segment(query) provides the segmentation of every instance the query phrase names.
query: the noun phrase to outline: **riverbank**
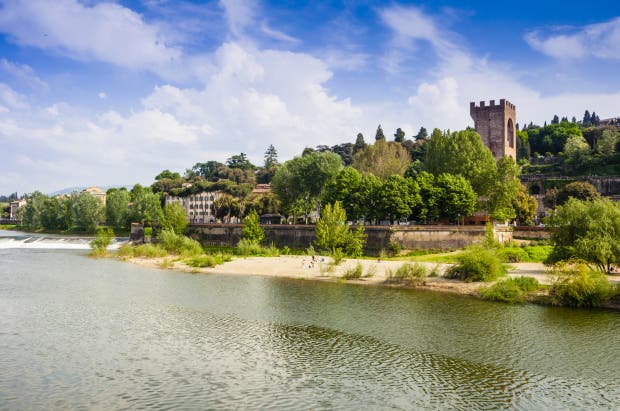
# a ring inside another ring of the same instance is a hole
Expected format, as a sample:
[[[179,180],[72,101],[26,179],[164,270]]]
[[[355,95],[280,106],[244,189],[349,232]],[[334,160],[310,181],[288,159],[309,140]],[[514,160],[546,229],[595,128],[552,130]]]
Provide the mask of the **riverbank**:
[[[335,282],[344,281],[353,284],[422,289],[478,297],[481,288],[487,287],[493,283],[473,282],[469,283],[458,280],[448,279],[442,276],[451,265],[446,263],[410,262],[425,267],[427,272],[432,274],[417,281],[395,281],[390,278],[399,268],[409,262],[398,260],[347,259],[337,266],[333,265],[330,257],[316,257],[313,265],[311,256],[279,256],[277,257],[235,257],[231,261],[209,268],[195,268],[169,257],[157,258],[130,258],[125,261],[144,266],[154,268],[162,268],[192,273],[202,273],[236,275],[252,275],[288,278],[302,280]],[[536,278],[540,284],[551,285],[555,279],[542,263],[515,263],[509,265],[508,277],[526,276]],[[361,271],[361,278],[344,280],[346,273],[356,270]],[[620,283],[620,275],[608,276],[611,283]],[[606,304],[604,308],[620,309],[616,304]]]

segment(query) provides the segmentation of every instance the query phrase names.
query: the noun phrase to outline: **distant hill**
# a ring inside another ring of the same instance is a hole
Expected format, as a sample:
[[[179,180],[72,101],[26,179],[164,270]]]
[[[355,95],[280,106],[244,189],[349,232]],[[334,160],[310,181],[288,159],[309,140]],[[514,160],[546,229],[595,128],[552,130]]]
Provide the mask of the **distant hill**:
[[[66,195],[70,194],[75,191],[80,192],[87,188],[93,186],[77,186],[75,187],[70,187],[59,190],[49,194],[47,194],[51,197],[59,195]],[[95,186],[100,188],[104,191],[106,191],[111,188],[119,188],[124,187],[130,190],[132,186],[115,185],[111,185],[109,186]]]

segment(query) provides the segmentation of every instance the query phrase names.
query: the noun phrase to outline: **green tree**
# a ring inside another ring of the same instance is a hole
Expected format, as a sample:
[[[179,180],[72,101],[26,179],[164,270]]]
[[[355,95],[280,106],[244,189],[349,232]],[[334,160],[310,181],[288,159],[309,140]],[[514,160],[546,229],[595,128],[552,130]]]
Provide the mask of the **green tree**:
[[[383,180],[394,174],[403,175],[412,161],[407,150],[400,144],[392,142],[387,142],[381,139],[376,141],[374,145],[370,145],[355,154],[353,162],[353,166],[363,174],[373,174]]]
[[[132,204],[130,212],[130,219],[135,222],[140,222],[146,225],[162,222],[163,214],[160,198],[157,194],[152,193],[149,189],[138,184],[136,184],[130,192],[130,197]]]
[[[272,189],[279,197],[285,210],[289,210],[302,204],[304,214],[308,217],[309,212],[316,208],[322,195],[324,189],[339,173],[343,166],[340,156],[330,152],[313,152],[301,157],[297,157],[284,163],[276,173],[272,181]]]
[[[257,167],[252,164],[244,153],[240,153],[240,154],[232,156],[226,160],[226,164],[229,168],[234,169],[251,170],[255,170]]]
[[[491,152],[483,143],[479,135],[473,130],[466,130],[453,133],[440,131],[435,128],[430,140],[426,144],[426,153],[424,164],[426,170],[436,176],[445,173],[456,175],[461,175],[468,180],[478,196],[486,196],[494,185],[496,174],[496,167],[495,160]]]
[[[449,218],[452,221],[459,221],[459,219],[469,216],[474,212],[477,202],[477,197],[475,192],[468,181],[463,176],[444,173],[438,176],[436,180],[436,184],[439,194],[439,207],[441,211],[441,216]]]
[[[428,138],[428,132],[426,128],[424,127],[420,127],[420,129],[417,135],[416,136],[416,140],[424,140]]]
[[[596,145],[596,152],[604,156],[608,156],[612,155],[615,151],[616,145],[620,137],[620,133],[616,131],[610,130],[604,130],[601,137]]]
[[[110,226],[114,227],[117,229],[128,228],[129,206],[130,196],[126,189],[116,189],[112,188],[107,191],[106,196],[106,208],[105,206],[106,223]]]
[[[198,176],[210,181],[216,181],[220,178],[218,173],[225,165],[219,162],[215,161],[208,161],[203,163],[197,163],[189,170],[185,173],[189,176]]]
[[[364,140],[364,137],[362,133],[358,133],[356,137],[356,140],[354,145],[353,152],[354,155],[359,151],[363,150],[366,146],[366,144]]]
[[[21,215],[22,225],[29,229],[36,229],[42,227],[41,216],[42,211],[44,207],[45,201],[49,197],[39,191],[35,191],[27,198],[27,202],[25,206],[23,206],[23,210]]]
[[[333,206],[329,203],[325,205],[321,213],[321,216],[317,222],[316,227],[316,244],[320,249],[329,250],[333,252],[338,248],[342,248],[346,243],[349,238],[350,231],[346,223],[346,212],[339,202],[335,202]]]
[[[260,223],[258,214],[252,209],[248,214],[243,220],[242,238],[258,244],[262,242],[265,236],[263,229],[260,227]]]
[[[557,207],[556,211],[548,221],[553,228],[551,240],[555,245],[550,260],[562,260],[572,258],[578,258],[596,266],[600,271],[609,272],[614,265],[620,264],[620,206],[607,199],[596,199],[592,201],[582,201],[571,197],[566,204]]]
[[[412,215],[417,205],[422,201],[419,192],[419,188],[413,180],[397,175],[392,175],[383,182],[380,193],[380,208],[383,218],[390,220],[391,223],[408,217]]]
[[[526,189],[521,183],[518,190],[517,190],[513,199],[513,206],[518,224],[523,225],[532,225],[537,212],[538,204],[535,198],[528,194]]]
[[[398,143],[403,143],[405,140],[405,132],[400,128],[398,128],[395,133],[394,136],[394,141]]]
[[[156,182],[157,181],[163,179],[169,179],[173,180],[182,178],[178,172],[174,172],[174,173],[167,169],[165,170],[164,170],[155,177]]]
[[[264,155],[264,168],[267,169],[279,166],[277,149],[276,151],[275,147],[271,144],[270,144]]]
[[[420,190],[421,201],[415,211],[415,219],[428,223],[435,221],[442,215],[441,207],[442,207],[443,190],[435,184],[435,177],[428,172],[422,171],[416,176],[415,180]]]
[[[587,201],[596,199],[600,197],[600,195],[595,187],[591,184],[587,182],[572,182],[557,191],[555,201],[556,205],[562,205],[566,203],[570,198]]]
[[[323,200],[326,203],[331,203],[340,202],[345,210],[348,217],[353,220],[357,220],[363,216],[363,208],[366,201],[362,196],[360,191],[360,187],[362,183],[362,174],[352,167],[344,167],[336,178],[326,185]]]
[[[379,125],[376,132],[375,136],[375,140],[378,141],[382,140],[385,141],[386,139],[383,131],[381,125]]]
[[[74,226],[80,231],[90,233],[94,233],[97,227],[104,216],[103,206],[100,200],[86,192],[72,194],[71,214]]]
[[[183,234],[189,223],[183,207],[179,202],[174,201],[165,205],[163,209],[163,218],[161,224],[162,228],[165,229],[170,230],[177,234]]]
[[[512,157],[503,157],[497,163],[497,168],[496,177],[492,189],[490,190],[488,202],[488,209],[493,219],[500,221],[505,221],[514,219],[517,216],[513,206],[513,201],[517,191],[519,190],[520,184],[518,177],[519,173],[519,168]]]

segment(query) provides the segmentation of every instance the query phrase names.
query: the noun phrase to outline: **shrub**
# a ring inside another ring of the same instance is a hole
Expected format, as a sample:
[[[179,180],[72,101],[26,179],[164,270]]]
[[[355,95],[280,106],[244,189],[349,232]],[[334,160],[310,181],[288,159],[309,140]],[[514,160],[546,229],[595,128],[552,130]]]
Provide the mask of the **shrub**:
[[[98,227],[96,236],[90,243],[90,245],[93,250],[90,255],[96,256],[100,256],[105,255],[107,248],[111,243],[114,237],[114,231],[110,228]]]
[[[499,250],[498,255],[501,260],[506,263],[516,263],[529,260],[529,255],[524,249],[515,247],[507,247]]]
[[[255,210],[251,210],[249,214],[243,219],[243,223],[242,236],[243,239],[255,242],[259,244],[263,241],[265,235],[263,230],[260,225],[259,217]]]
[[[261,246],[258,242],[246,239],[241,239],[237,246],[237,254],[245,256],[276,256],[280,255],[280,250],[272,243],[269,247],[265,247]]]
[[[134,247],[133,253],[135,257],[156,258],[161,257],[165,257],[169,254],[164,249],[156,245],[152,244],[142,244]]]
[[[389,271],[387,281],[390,282],[419,282],[427,275],[427,271],[426,267],[420,264],[416,263],[413,264],[409,263],[405,263],[398,268],[395,272]]]
[[[596,307],[600,306],[602,302],[614,296],[615,292],[614,288],[604,274],[589,270],[586,265],[581,263],[571,264],[560,263],[554,266],[552,273],[558,275],[557,279],[551,287],[550,292],[551,302],[555,305],[566,305],[572,307]]]
[[[354,279],[358,279],[362,277],[363,273],[363,269],[362,264],[358,262],[356,267],[354,268],[347,269],[344,273],[341,278],[346,279],[344,280]]]
[[[230,261],[233,258],[229,255],[225,254],[217,254],[213,255],[206,255],[196,256],[189,259],[184,262],[191,267],[198,268],[213,267],[219,264]]]
[[[179,255],[190,256],[202,254],[203,250],[201,246],[198,242],[183,235],[174,233],[172,230],[162,230],[157,239],[159,245],[168,252]]]
[[[399,255],[402,250],[402,247],[400,243],[396,242],[391,242],[389,245],[389,249],[392,255]]]
[[[374,276],[376,273],[377,267],[373,265],[369,267],[365,275],[363,276],[369,278]]]
[[[544,262],[549,256],[553,250],[553,246],[549,245],[530,245],[523,248],[527,253],[529,257],[529,261],[536,262]]]
[[[526,302],[527,293],[539,289],[540,285],[536,279],[531,277],[518,277],[514,278],[510,278],[497,283],[490,287],[482,289],[480,293],[481,297],[487,300],[504,302],[514,304],[518,303],[521,304]]]
[[[342,250],[343,249],[337,248],[335,249],[334,249],[332,253],[333,263],[335,265],[339,265],[344,259],[344,254]]]
[[[476,281],[492,281],[505,274],[505,269],[499,259],[492,250],[481,248],[475,248],[466,251],[457,256],[457,264],[449,268],[446,274],[446,278],[455,278],[469,282]]]
[[[129,244],[124,244],[119,248],[118,252],[118,256],[122,258],[130,258],[134,257],[134,247]]]

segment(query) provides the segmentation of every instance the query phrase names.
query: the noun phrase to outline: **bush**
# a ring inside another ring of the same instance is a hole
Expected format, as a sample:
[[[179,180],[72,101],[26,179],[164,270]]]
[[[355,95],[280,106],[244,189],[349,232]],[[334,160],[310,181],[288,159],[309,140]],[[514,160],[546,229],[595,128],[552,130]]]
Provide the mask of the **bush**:
[[[246,239],[241,239],[238,244],[236,250],[239,255],[246,256],[276,256],[280,255],[280,250],[272,243],[269,247],[265,247],[261,246],[258,242]]]
[[[540,285],[536,279],[532,277],[525,277],[521,277],[511,278],[497,283],[490,287],[482,289],[480,293],[481,297],[487,300],[504,302],[514,304],[518,303],[521,304],[526,302],[527,293],[539,289]]]
[[[122,258],[130,258],[134,257],[134,247],[129,244],[124,244],[119,248],[118,252],[118,256]]]
[[[527,252],[521,248],[513,247],[507,247],[499,250],[498,255],[501,260],[506,263],[516,263],[529,260],[529,256]]]
[[[344,259],[344,254],[342,250],[343,249],[337,248],[335,249],[334,249],[332,253],[333,263],[335,265],[339,265]]]
[[[449,268],[446,274],[446,278],[454,278],[469,282],[484,281],[492,281],[505,274],[505,270],[498,256],[492,250],[481,248],[475,248],[464,252],[457,256],[457,264]]]
[[[103,250],[104,254],[107,248],[111,243],[114,238],[114,231],[110,228],[98,227],[96,236],[90,243],[91,248],[95,251],[99,250]]]
[[[529,257],[529,261],[534,262],[544,262],[549,256],[553,250],[553,246],[549,245],[530,245],[523,248],[527,253]]]
[[[184,262],[191,267],[198,268],[213,267],[219,264],[226,262],[231,261],[232,257],[226,254],[217,254],[213,255],[206,255],[196,256],[189,259]]]
[[[358,262],[357,266],[355,268],[347,269],[344,273],[341,278],[346,279],[344,280],[354,279],[358,279],[362,277],[363,273],[363,269],[362,264]]]
[[[390,248],[391,255],[395,256],[399,255],[402,250],[402,247],[400,243],[396,242],[391,242],[389,245],[389,250]]]
[[[572,307],[596,307],[600,306],[602,302],[614,296],[616,291],[604,274],[599,272],[592,271],[583,263],[569,264],[561,263],[554,266],[552,273],[558,275],[557,279],[551,287],[550,292],[551,302],[555,305],[564,305]]]
[[[390,282],[419,282],[427,275],[427,271],[426,267],[420,264],[416,263],[412,264],[410,263],[406,263],[402,265],[394,272],[389,271],[387,281]]]
[[[191,256],[198,255],[203,253],[203,249],[198,242],[183,235],[177,234],[170,230],[162,230],[157,237],[157,243],[166,251],[174,254],[186,256]]]
[[[133,256],[137,257],[154,258],[162,257],[166,257],[168,254],[165,249],[153,244],[143,244],[136,246],[133,250]]]

